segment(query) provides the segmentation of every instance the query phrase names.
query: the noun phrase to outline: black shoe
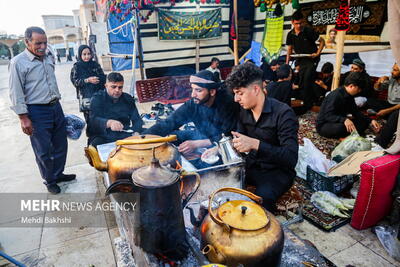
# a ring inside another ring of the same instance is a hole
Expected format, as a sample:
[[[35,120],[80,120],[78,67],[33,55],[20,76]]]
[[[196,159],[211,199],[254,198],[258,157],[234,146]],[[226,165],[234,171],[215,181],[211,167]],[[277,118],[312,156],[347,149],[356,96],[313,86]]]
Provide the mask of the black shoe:
[[[76,175],[74,174],[62,174],[56,179],[56,183],[65,182],[71,181],[75,179],[76,179]]]
[[[50,184],[52,185],[47,185],[47,188],[48,192],[55,195],[55,194],[59,194],[61,191],[60,187],[56,184]]]

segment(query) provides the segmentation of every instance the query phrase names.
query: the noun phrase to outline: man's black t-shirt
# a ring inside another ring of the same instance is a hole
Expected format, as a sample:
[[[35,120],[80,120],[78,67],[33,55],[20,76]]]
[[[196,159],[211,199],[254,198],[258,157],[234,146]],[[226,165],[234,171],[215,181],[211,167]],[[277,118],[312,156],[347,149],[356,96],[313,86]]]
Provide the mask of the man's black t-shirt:
[[[308,27],[304,27],[302,31],[297,35],[295,33],[293,28],[287,35],[286,44],[287,45],[293,46],[293,48],[296,54],[309,54],[316,53],[318,49],[316,42],[319,38],[319,35],[312,28]]]
[[[272,82],[267,85],[268,98],[269,97],[270,97],[274,98],[279,101],[285,103],[289,106],[291,106],[292,83],[291,81],[281,81],[279,82]]]

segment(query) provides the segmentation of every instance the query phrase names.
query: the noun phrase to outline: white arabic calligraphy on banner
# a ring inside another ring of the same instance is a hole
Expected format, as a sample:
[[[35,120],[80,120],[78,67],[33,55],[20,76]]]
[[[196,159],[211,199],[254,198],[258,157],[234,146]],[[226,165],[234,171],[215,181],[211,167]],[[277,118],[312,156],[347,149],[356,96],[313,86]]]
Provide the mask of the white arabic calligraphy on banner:
[[[317,10],[313,10],[312,14],[313,15],[308,17],[308,21],[311,22],[312,20],[312,25],[314,26],[335,24],[337,16],[338,16],[339,10],[338,8],[330,8],[332,9]],[[367,9],[364,10],[364,6],[351,6],[350,9],[350,23],[353,24],[357,24],[362,22],[363,20],[368,18],[371,14],[369,10]]]

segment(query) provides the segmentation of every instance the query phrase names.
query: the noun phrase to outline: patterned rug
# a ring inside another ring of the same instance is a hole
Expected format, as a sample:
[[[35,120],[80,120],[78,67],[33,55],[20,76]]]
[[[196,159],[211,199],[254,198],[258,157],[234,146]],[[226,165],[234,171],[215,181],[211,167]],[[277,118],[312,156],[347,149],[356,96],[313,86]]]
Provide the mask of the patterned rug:
[[[340,142],[338,139],[332,139],[323,137],[318,134],[316,130],[316,120],[318,113],[309,111],[299,117],[299,123],[298,140],[300,145],[303,145],[303,138],[305,137],[311,140],[316,147],[325,155],[329,158],[331,153],[334,149]]]

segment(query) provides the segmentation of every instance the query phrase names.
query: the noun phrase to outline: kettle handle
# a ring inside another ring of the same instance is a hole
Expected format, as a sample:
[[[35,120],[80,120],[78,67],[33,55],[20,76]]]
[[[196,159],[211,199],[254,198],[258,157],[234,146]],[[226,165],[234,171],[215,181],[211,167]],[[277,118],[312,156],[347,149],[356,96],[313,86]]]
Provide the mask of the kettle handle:
[[[168,135],[170,136],[153,138],[144,139],[146,138],[139,139],[117,140],[116,142],[116,146],[125,145],[147,144],[153,143],[170,142],[178,140],[176,135]]]
[[[259,204],[262,204],[263,199],[262,198],[262,197],[256,195],[248,191],[242,189],[230,187],[224,187],[226,188],[221,188],[215,191],[209,196],[209,200],[208,211],[212,220],[217,224],[224,226],[229,230],[230,229],[229,225],[226,224],[215,215],[212,209],[212,205],[211,204],[214,198],[215,194],[216,194],[223,191],[231,192],[244,195]]]
[[[183,171],[181,175],[182,176],[180,180],[181,185],[180,189],[180,193],[182,194],[183,186],[183,178],[187,176],[193,176],[193,174],[196,178],[196,182],[192,190],[182,202],[182,208],[185,208],[187,204],[193,196],[197,191],[200,185],[201,180],[199,174],[195,172],[189,172]]]

